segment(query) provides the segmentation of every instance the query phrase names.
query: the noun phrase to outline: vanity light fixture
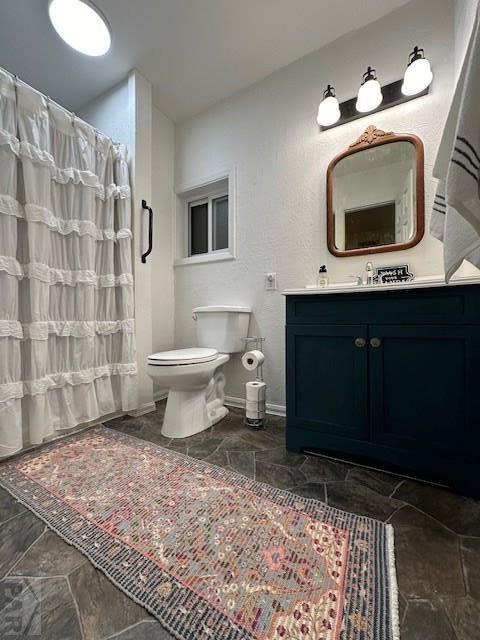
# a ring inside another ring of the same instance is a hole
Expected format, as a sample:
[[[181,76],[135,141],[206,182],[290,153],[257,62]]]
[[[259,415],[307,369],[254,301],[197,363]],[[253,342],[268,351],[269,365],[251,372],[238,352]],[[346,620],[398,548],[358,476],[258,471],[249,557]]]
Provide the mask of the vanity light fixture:
[[[426,89],[431,84],[433,77],[430,62],[425,57],[424,50],[415,45],[413,52],[410,53],[407,68],[405,72],[401,90],[404,95],[411,96],[415,95]]]
[[[60,37],[70,46],[77,51],[90,56],[102,56],[109,51],[111,44],[111,34],[107,20],[95,6],[88,0],[50,0],[48,8],[49,16],[53,26]]]
[[[335,89],[329,84],[324,92],[323,99],[318,108],[317,122],[319,126],[330,126],[334,124],[339,120],[341,115],[338,101],[335,94]]]
[[[356,107],[357,111],[364,113],[372,111],[378,107],[382,102],[383,96],[380,84],[378,81],[375,69],[369,66],[363,76],[362,83],[358,92]]]
[[[368,113],[378,112],[401,104],[428,94],[433,75],[430,63],[426,58],[422,48],[416,46],[409,56],[408,65],[403,78],[382,86],[379,83],[375,69],[369,66],[363,76],[361,85],[357,96],[338,104],[333,87],[328,85],[318,111],[317,122],[321,131],[339,126],[363,117]]]

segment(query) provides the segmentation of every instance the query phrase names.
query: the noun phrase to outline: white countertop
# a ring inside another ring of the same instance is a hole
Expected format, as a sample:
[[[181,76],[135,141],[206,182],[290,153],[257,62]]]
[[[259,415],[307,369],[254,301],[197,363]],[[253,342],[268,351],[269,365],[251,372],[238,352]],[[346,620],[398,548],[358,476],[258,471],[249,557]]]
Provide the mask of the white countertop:
[[[476,278],[456,278],[451,280],[448,284],[441,278],[427,277],[419,277],[410,282],[391,284],[358,285],[354,282],[342,283],[333,283],[326,287],[322,287],[287,289],[281,293],[286,296],[291,295],[316,295],[338,293],[355,293],[396,290],[439,287],[449,287],[461,285],[480,285],[480,277]]]

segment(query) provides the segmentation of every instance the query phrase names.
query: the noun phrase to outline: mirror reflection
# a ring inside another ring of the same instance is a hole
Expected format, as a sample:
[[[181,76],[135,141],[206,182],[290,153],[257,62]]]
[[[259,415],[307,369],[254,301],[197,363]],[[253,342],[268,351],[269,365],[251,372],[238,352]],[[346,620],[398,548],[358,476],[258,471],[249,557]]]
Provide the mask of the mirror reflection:
[[[407,141],[397,141],[364,149],[340,159],[333,169],[332,182],[332,200],[334,220],[334,244],[338,251],[362,250],[374,247],[407,243],[415,237],[417,216],[416,171],[417,162],[415,145]]]

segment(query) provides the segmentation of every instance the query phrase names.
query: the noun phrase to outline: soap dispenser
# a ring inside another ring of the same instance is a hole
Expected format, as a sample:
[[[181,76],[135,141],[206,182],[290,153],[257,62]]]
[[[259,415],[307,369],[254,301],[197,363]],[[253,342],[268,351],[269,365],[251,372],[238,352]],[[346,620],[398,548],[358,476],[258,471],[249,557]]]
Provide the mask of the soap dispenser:
[[[374,281],[374,277],[373,272],[374,271],[373,267],[373,263],[371,261],[367,261],[365,269],[366,269],[366,284],[369,285],[373,285]]]
[[[317,278],[317,287],[322,288],[324,288],[328,286],[329,282],[328,274],[326,265],[322,265],[319,270]]]

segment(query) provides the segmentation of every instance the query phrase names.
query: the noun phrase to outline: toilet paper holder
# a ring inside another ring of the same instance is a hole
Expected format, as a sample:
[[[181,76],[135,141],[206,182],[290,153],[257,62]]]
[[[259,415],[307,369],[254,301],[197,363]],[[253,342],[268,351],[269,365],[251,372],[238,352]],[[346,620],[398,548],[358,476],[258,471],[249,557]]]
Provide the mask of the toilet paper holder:
[[[246,401],[247,413],[245,420],[245,425],[255,430],[263,429],[265,425],[265,401],[264,399],[261,407],[258,402],[255,411],[254,410],[255,417],[248,417],[248,401]],[[265,337],[253,336],[249,336],[242,339],[245,344],[245,351],[254,350],[258,350],[263,352],[263,344],[265,341]],[[263,382],[263,363],[257,367],[256,374],[256,382]]]
[[[241,339],[245,344],[245,352],[251,349],[258,350],[263,352],[263,344],[266,339],[265,337],[249,336]],[[256,380],[263,381],[263,364],[257,367],[256,376]]]

